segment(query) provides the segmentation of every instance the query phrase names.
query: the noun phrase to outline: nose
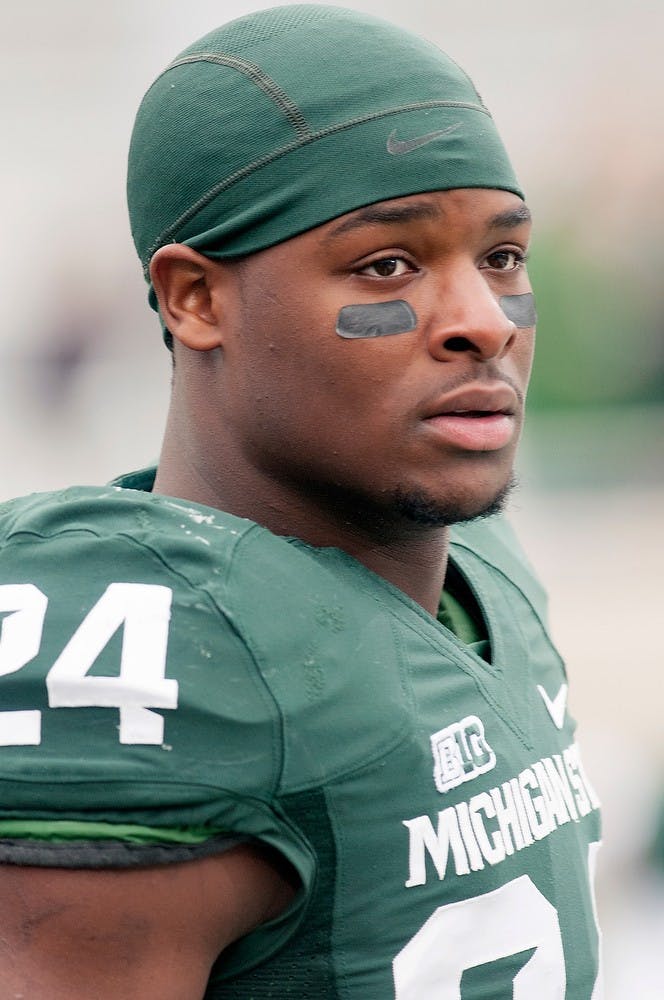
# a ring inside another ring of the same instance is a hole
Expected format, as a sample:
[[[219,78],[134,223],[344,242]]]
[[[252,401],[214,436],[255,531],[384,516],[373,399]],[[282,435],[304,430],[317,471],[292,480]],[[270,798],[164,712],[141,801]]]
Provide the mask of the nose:
[[[445,289],[438,292],[434,318],[431,325],[428,340],[428,348],[433,357],[440,361],[454,360],[461,354],[471,354],[478,360],[487,361],[503,357],[513,347],[517,334],[517,327],[504,313],[496,296],[480,273],[475,272],[474,280],[459,281],[451,288],[448,282]]]

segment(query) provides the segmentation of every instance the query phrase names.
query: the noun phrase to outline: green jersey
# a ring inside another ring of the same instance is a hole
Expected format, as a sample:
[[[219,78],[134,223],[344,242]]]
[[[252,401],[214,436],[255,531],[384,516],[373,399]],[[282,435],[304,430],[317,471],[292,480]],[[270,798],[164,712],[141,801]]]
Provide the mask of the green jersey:
[[[298,873],[302,886],[289,910],[224,951],[212,971],[205,1000],[284,998],[327,1000],[599,1000],[598,939],[591,888],[594,853],[599,837],[598,801],[583,769],[566,704],[566,674],[544,626],[544,595],[500,517],[454,529],[449,563],[477,600],[491,652],[487,661],[397,589],[340,550],[315,548],[210,508],[127,488],[77,488],[12,502],[1,509],[0,632],[0,862],[82,867],[167,862],[221,850],[239,840],[257,839],[286,858]]]

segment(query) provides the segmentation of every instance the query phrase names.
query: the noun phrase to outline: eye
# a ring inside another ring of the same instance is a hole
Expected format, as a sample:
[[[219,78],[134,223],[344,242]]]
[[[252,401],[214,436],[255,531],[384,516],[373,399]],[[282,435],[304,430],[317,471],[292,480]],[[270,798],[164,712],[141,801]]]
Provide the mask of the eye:
[[[407,274],[413,270],[412,266],[404,258],[395,256],[380,259],[372,262],[360,268],[358,273],[372,277],[387,278]]]
[[[494,251],[486,257],[484,267],[499,271],[514,271],[519,269],[525,265],[527,259],[525,253],[514,248],[502,249]]]

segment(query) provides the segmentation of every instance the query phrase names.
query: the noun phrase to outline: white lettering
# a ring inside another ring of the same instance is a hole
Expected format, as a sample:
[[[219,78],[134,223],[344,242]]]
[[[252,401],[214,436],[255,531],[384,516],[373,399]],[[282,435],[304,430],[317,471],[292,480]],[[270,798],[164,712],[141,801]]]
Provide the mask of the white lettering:
[[[574,744],[564,750],[563,754],[567,775],[575,793],[575,798],[579,813],[583,817],[587,815],[592,809],[589,798],[578,770],[578,748]]]
[[[484,863],[481,852],[475,837],[469,814],[468,803],[462,802],[455,807],[458,817],[459,825],[468,854],[470,865],[472,871],[478,871],[484,869]]]
[[[493,865],[500,863],[505,859],[506,849],[500,832],[495,830],[489,838],[479,810],[483,810],[488,819],[496,818],[496,812],[491,795],[485,792],[481,792],[473,797],[470,801],[469,806],[470,817],[478,844],[486,861]]]
[[[513,791],[509,782],[505,782],[502,786],[502,796],[501,789],[497,787],[490,790],[490,794],[492,799],[503,843],[507,855],[512,855],[515,849],[520,850],[526,845],[521,828],[515,803]]]
[[[558,795],[561,796],[572,820],[578,822],[578,815],[574,801],[574,797],[565,773],[563,761],[559,754],[555,754],[552,761],[550,758],[544,758],[543,762],[550,780]]]
[[[454,807],[439,812],[436,832],[428,816],[421,816],[403,823],[409,829],[409,877],[405,885],[409,887],[426,884],[426,856],[428,852],[433,862],[440,880],[444,879],[446,873],[450,845],[454,856],[456,875],[468,874],[470,870]]]
[[[538,761],[533,765],[533,769],[536,775],[548,811],[556,825],[561,826],[570,821],[570,817],[562,797],[558,793],[551,781],[544,765],[544,760]]]
[[[486,740],[483,723],[477,716],[469,716],[431,735],[431,748],[434,760],[434,778],[438,791],[444,793],[463,783],[471,780],[493,768],[496,763],[496,756]]]
[[[539,788],[534,772],[528,767],[519,776],[519,783],[522,792],[525,809],[533,836],[538,840],[542,839],[551,833],[554,827],[553,822],[542,795],[530,796],[529,788],[537,790]]]
[[[411,887],[427,884],[427,856],[431,860],[440,881],[446,877],[451,850],[457,876],[484,869],[485,863],[497,865],[513,854],[548,836],[560,826],[587,814],[599,806],[596,794],[587,779],[581,763],[578,747],[573,744],[560,754],[542,758],[502,785],[478,793],[469,800],[438,812],[436,829],[429,816],[423,815],[403,822],[409,832],[409,876],[406,886]],[[458,762],[463,751],[455,740]]]
[[[518,778],[512,778],[509,784],[512,789],[524,839],[526,846],[532,845],[534,841],[524,803],[524,798]]]

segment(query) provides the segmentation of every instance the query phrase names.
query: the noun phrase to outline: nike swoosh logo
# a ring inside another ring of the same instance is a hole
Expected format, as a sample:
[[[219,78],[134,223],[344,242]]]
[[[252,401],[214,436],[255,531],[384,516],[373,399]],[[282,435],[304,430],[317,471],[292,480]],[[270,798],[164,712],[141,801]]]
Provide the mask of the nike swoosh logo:
[[[409,140],[400,140],[396,138],[397,132],[395,128],[388,137],[386,147],[388,152],[392,155],[401,155],[410,152],[439,138],[450,134],[462,126],[462,122],[458,122],[443,129],[439,129],[414,138]]]
[[[547,692],[541,685],[537,685],[537,689],[540,694],[549,713],[556,727],[560,730],[563,726],[566,708],[568,689],[568,684],[562,684],[555,698],[551,700]]]

